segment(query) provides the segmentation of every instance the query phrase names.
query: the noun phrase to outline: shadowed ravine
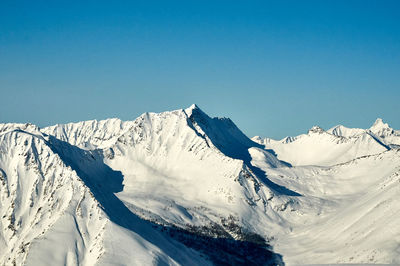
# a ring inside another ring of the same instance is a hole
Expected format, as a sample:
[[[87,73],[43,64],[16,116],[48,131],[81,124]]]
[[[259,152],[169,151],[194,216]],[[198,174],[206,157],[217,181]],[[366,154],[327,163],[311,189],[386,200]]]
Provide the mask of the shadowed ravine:
[[[185,264],[186,261],[185,256],[190,257],[190,252],[182,256],[182,252],[176,252],[177,248],[182,244],[203,254],[216,265],[283,265],[282,256],[271,251],[271,247],[266,243],[264,239],[256,241],[243,241],[233,239],[229,234],[216,237],[211,237],[201,232],[179,228],[169,225],[161,225],[141,218],[128,209],[125,204],[114,194],[123,190],[123,174],[119,171],[115,171],[108,166],[103,161],[103,155],[101,151],[87,151],[57,139],[49,135],[49,143],[52,150],[59,155],[64,162],[75,171],[102,206],[104,211],[112,222],[133,232],[139,235],[152,244],[161,248],[167,255],[180,264]]]

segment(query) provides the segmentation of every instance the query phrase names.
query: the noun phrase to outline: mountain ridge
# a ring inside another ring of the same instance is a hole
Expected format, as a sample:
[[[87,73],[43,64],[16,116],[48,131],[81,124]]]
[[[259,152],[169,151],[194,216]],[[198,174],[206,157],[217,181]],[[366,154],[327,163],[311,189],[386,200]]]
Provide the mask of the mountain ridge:
[[[400,139],[400,135],[394,130],[390,128],[388,124],[384,123],[382,119],[378,118],[370,129],[347,128],[341,125],[336,126],[326,131],[320,127],[316,126],[312,127],[307,133],[293,137],[287,137],[280,140],[275,140],[268,138],[263,138],[256,136],[251,139],[265,146],[266,149],[271,149],[275,151],[280,159],[296,165],[305,165],[309,164],[320,165],[325,165],[342,163],[351,159],[371,154],[375,154],[398,147],[397,143]],[[308,150],[307,158],[300,160],[294,158],[299,158],[299,154],[306,146]],[[329,149],[332,154],[337,153],[336,158],[326,158],[325,151]],[[343,145],[341,150],[338,145],[332,145],[332,143]],[[357,150],[353,149],[354,144],[358,146]],[[346,148],[347,143],[353,144]],[[351,154],[350,158],[347,154]],[[323,149],[318,149],[323,146]]]
[[[0,264],[64,264],[68,265],[119,264],[124,265],[163,264],[258,264],[275,265],[307,263],[361,263],[366,262],[397,263],[396,240],[389,238],[400,231],[394,224],[399,221],[395,214],[399,205],[395,196],[399,192],[397,184],[400,180],[400,151],[390,141],[397,138],[397,132],[378,119],[372,129],[349,131],[343,128],[326,131],[318,127],[311,128],[306,135],[275,141],[258,138],[249,139],[229,118],[211,118],[195,104],[188,108],[159,113],[145,113],[130,122],[117,119],[83,121],[41,128],[30,124],[0,124],[0,215],[0,244],[8,247],[0,255]],[[40,207],[42,211],[41,223],[34,225],[28,234],[26,224],[39,218],[35,214]],[[392,232],[387,232],[384,227],[385,217],[392,219]],[[70,237],[56,248],[64,233]],[[357,228],[373,228],[373,231],[360,232]],[[304,164],[307,160],[317,162],[313,164]],[[290,146],[296,144],[299,151]],[[365,221],[359,217],[369,217]]]

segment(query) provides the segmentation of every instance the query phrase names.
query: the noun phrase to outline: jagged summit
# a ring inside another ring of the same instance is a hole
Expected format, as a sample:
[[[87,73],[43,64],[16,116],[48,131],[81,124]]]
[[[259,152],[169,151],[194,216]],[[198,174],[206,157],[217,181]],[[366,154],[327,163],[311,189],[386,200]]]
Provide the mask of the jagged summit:
[[[342,125],[338,125],[334,127],[333,127],[326,132],[328,132],[334,135],[348,138],[351,137],[352,137],[365,133],[365,131],[364,129],[354,128],[348,128]]]
[[[390,127],[388,123],[384,123],[384,122],[381,118],[377,118],[373,125],[371,126],[369,130],[375,134],[379,136],[383,135],[387,135],[388,134],[393,133],[393,129]]]
[[[374,123],[371,128],[386,128],[390,126],[386,123],[384,123],[382,118],[377,118],[375,122]]]
[[[94,149],[104,147],[115,141],[118,137],[129,129],[133,123],[132,121],[123,121],[117,118],[110,118],[112,119],[98,120],[91,120],[74,123],[62,124],[46,127],[41,130],[48,135],[52,135],[59,139],[70,143],[84,149]]]
[[[261,148],[258,144],[249,139],[234,123],[230,118],[222,118],[216,117],[212,118],[205,113],[196,105],[193,105],[184,111],[188,114],[189,120],[195,130],[213,144],[216,148],[227,156],[249,162],[250,160],[248,149],[252,147]]]
[[[308,130],[308,133],[321,133],[325,132],[325,130],[318,126],[313,126],[312,128]]]
[[[367,129],[355,128],[350,128],[342,125],[338,125],[328,130],[328,132],[338,136],[349,137],[355,137],[359,135],[363,134],[369,131],[379,136],[382,134],[392,133],[390,132],[394,130],[388,125],[389,124],[384,122],[382,118],[377,118],[376,120],[371,127]]]
[[[340,125],[331,128],[328,132],[337,136],[348,138],[357,138],[365,135],[369,135],[373,137],[378,141],[389,147],[394,148],[398,148],[400,144],[400,132],[391,128],[388,123],[386,123],[379,117],[370,128],[366,129],[354,128],[350,128]]]
[[[196,109],[200,109],[197,104],[193,104],[191,105],[186,109],[184,110],[190,111]]]
[[[36,132],[40,131],[40,128],[37,126],[33,124],[29,123],[0,123],[0,133],[3,133],[7,131],[17,130],[17,129],[29,132]]]
[[[184,109],[184,111],[190,119],[191,118],[197,117],[195,118],[199,119],[205,119],[210,118],[204,111],[200,109],[198,105],[194,104],[193,104],[188,108]]]
[[[295,137],[285,138],[279,141],[269,139],[253,138],[253,140],[274,151],[281,160],[286,161],[294,165],[302,165],[306,164],[317,165],[331,165],[345,162],[349,160],[363,156],[375,154],[397,147],[400,142],[400,137],[397,136],[397,132],[392,129],[385,123],[381,119],[377,119],[373,126],[369,129],[348,128],[342,125],[336,126],[326,131],[318,126],[312,127],[307,133]]]

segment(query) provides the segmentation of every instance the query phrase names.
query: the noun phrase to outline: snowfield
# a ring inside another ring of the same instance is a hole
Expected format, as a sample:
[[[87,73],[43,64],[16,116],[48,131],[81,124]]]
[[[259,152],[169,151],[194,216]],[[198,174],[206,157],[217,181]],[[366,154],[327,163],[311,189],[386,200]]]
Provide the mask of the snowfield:
[[[31,124],[0,124],[0,264],[9,265],[218,265],[281,265],[347,263],[365,263],[396,264],[400,263],[400,156],[400,133],[378,118],[370,129],[352,129],[340,125],[326,131],[316,126],[303,135],[276,140],[258,137],[248,139],[229,118],[211,118],[195,105],[185,109],[159,113],[146,113],[132,121],[122,121],[118,119],[96,120],[40,128]]]

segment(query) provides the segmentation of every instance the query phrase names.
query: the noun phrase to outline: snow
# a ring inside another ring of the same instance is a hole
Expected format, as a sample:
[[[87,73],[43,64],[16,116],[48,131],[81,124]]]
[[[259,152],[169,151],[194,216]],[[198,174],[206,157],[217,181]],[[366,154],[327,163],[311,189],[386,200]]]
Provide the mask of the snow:
[[[53,126],[41,129],[31,124],[0,124],[0,264],[53,265],[141,265],[156,264],[179,265],[233,264],[243,260],[250,264],[399,263],[399,210],[400,168],[399,131],[392,129],[379,118],[370,129],[352,129],[340,125],[328,130],[315,126],[305,134],[280,140],[257,137],[249,140],[229,118],[211,118],[195,104],[188,108],[160,113],[145,113],[131,122],[117,119],[95,120]],[[266,239],[268,246],[259,244]]]
[[[347,128],[341,125],[331,128],[328,132],[338,136],[349,137],[355,137],[367,133],[373,134],[377,139],[386,145],[393,147],[400,145],[400,131],[394,130],[386,123],[381,118],[377,118],[373,125],[368,129],[351,128]]]
[[[377,154],[389,149],[384,143],[377,140],[375,136],[366,131],[360,134],[352,136],[343,136],[334,134],[324,130],[320,127],[314,126],[305,134],[292,138],[286,138],[280,141],[262,140],[255,138],[254,140],[264,145],[265,149],[270,150],[277,154],[277,158],[287,162],[295,166],[310,165],[328,166],[346,162],[353,159],[367,155]],[[331,132],[338,133],[338,130],[331,130]],[[348,133],[347,129],[342,131]]]
[[[281,236],[274,248],[279,252],[286,255],[286,262],[290,264],[331,263],[387,263],[398,264],[398,238],[393,236],[399,235],[398,218],[396,214],[400,207],[396,196],[399,192],[400,173],[399,162],[399,151],[389,151],[382,154],[358,159],[342,165],[320,170],[314,168],[315,174],[304,180],[298,180],[298,186],[307,186],[307,195],[324,199],[323,208],[319,213],[309,216],[307,220],[295,225],[289,235]],[[309,184],[313,184],[312,188]]]
[[[80,148],[89,150],[99,148],[106,147],[114,142],[121,135],[125,132],[127,132],[132,125],[132,121],[125,122],[113,117],[112,119],[102,120],[101,121],[93,120],[52,126],[42,129],[43,133],[53,136],[60,140],[67,142]]]
[[[30,131],[22,131],[18,125],[15,130],[8,130],[0,135],[0,167],[1,171],[0,210],[1,219],[0,224],[0,261],[7,264],[48,265],[93,265],[101,259],[110,262],[117,258],[122,260],[114,260],[114,264],[126,265],[127,262],[141,265],[154,260],[168,263],[174,259],[168,256],[164,252],[174,253],[180,263],[192,264],[203,261],[199,255],[170,239],[163,236],[149,225],[141,225],[140,219],[135,220],[137,223],[130,226],[141,226],[141,235],[134,234],[132,230],[120,230],[121,226],[104,211],[104,204],[100,205],[99,200],[104,202],[104,198],[94,197],[93,188],[89,188],[84,182],[103,182],[107,179],[96,180],[90,175],[91,180],[82,180],[83,174],[79,177],[76,171],[69,166],[69,161],[65,158],[61,158],[56,151],[58,146],[63,147],[64,152],[77,157],[72,159],[84,163],[88,172],[93,171],[92,167],[98,168],[101,162],[96,162],[97,158],[85,157],[78,158],[77,154],[67,150],[63,143],[57,143],[55,139],[50,139],[34,128]],[[125,244],[135,247],[145,246],[137,250],[142,256],[126,251]],[[154,239],[161,247],[157,247],[147,239]],[[121,248],[113,248],[118,238]],[[111,204],[114,202],[109,199],[105,200]],[[100,170],[95,174],[101,174]]]

